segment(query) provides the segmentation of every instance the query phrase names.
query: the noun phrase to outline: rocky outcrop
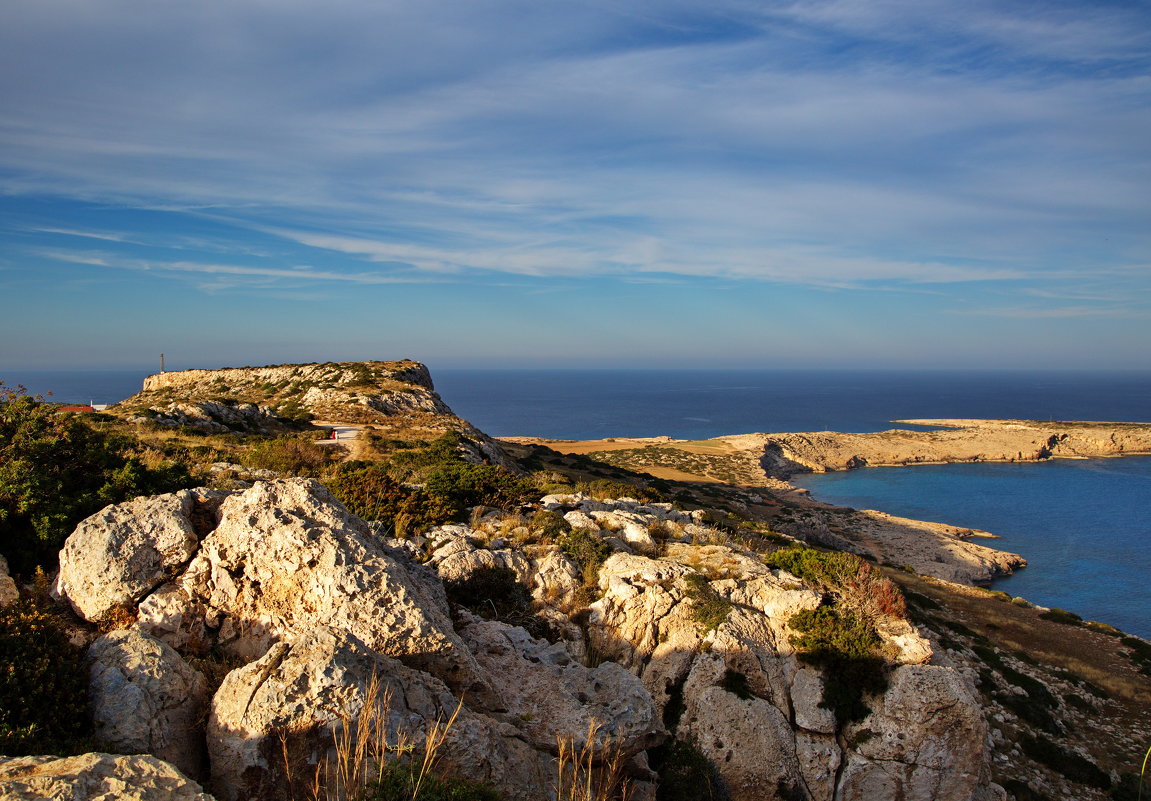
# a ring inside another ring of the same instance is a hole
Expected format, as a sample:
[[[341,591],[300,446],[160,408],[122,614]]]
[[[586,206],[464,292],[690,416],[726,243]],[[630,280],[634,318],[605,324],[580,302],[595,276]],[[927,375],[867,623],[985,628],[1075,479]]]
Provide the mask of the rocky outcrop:
[[[10,576],[8,572],[8,565],[6,559],[0,554],[0,608],[8,605],[19,599],[19,591],[14,581]]]
[[[599,599],[586,608],[585,577],[571,557],[519,515],[442,526],[410,541],[384,541],[310,479],[275,480],[223,495],[181,493],[113,507],[81,525],[66,546],[68,570],[59,587],[79,611],[98,617],[117,604],[137,618],[132,628],[103,636],[91,649],[94,705],[104,739],[118,749],[153,751],[195,773],[207,748],[213,792],[227,801],[281,799],[326,776],[345,736],[386,743],[417,742],[432,728],[455,717],[439,754],[441,765],[469,778],[489,781],[513,801],[536,801],[552,793],[558,743],[618,753],[638,779],[650,779],[645,751],[672,736],[690,743],[715,765],[731,801],[805,796],[815,801],[875,797],[976,801],[989,790],[984,724],[967,677],[950,667],[932,663],[931,645],[902,618],[878,620],[890,677],[888,689],[867,699],[870,711],[863,720],[841,721],[824,703],[828,673],[797,658],[789,623],[797,613],[827,604],[824,592],[767,565],[754,553],[722,543],[723,533],[703,525],[702,515],[628,499],[596,500],[582,495],[548,496],[544,506],[610,544],[614,553],[598,571]],[[506,567],[533,592],[539,613],[558,636],[550,643],[512,625],[450,607],[440,578],[462,579],[489,567]],[[234,661],[212,697],[205,727],[203,681],[184,658],[209,651]],[[196,503],[210,503],[212,514],[197,521]],[[133,569],[109,569],[117,552]]]
[[[987,773],[986,728],[968,679],[952,668],[922,665],[932,656],[929,644],[903,620],[879,628],[893,657],[889,690],[870,699],[871,714],[860,724],[844,725],[822,704],[824,676],[797,658],[787,623],[796,612],[820,606],[822,597],[786,573],[772,570],[726,547],[676,545],[664,560],[617,553],[605,564],[599,580],[605,596],[593,605],[588,632],[593,647],[636,672],[654,697],[676,737],[693,743],[717,768],[733,801],[804,796],[818,801],[846,798],[975,799],[990,786]],[[697,601],[686,579],[698,570],[712,576],[710,592],[730,605],[725,618],[709,631],[694,613]],[[923,694],[919,706],[908,702],[915,692]],[[952,756],[945,765],[937,758],[943,752]]]
[[[146,377],[142,392],[115,405],[112,410],[165,425],[186,425],[214,432],[243,431],[264,433],[281,430],[305,414],[314,418],[367,424],[416,415],[443,417],[448,429],[463,425],[437,395],[426,367],[414,361],[307,364],[168,372]]]
[[[152,754],[176,766],[187,775],[201,778],[204,773],[204,747],[200,729],[207,709],[208,691],[205,677],[193,668],[172,648],[135,628],[108,633],[99,638],[89,649],[91,705],[98,738],[102,744],[116,752]]]
[[[140,499],[108,507],[81,522],[66,542],[60,556],[60,571],[56,591],[70,601],[78,614],[94,623],[118,608],[131,608],[149,592],[183,569],[197,550],[200,537],[214,525],[215,507],[221,499],[220,494],[201,490],[186,490],[177,493]]]
[[[291,744],[293,763],[311,779],[330,757],[331,739],[361,718],[374,681],[387,691],[389,736],[419,739],[430,725],[447,719],[465,699],[440,758],[467,777],[494,782],[509,799],[539,799],[550,791],[557,737],[581,744],[594,720],[599,728],[592,748],[619,747],[634,755],[664,737],[652,700],[638,679],[617,665],[583,666],[560,645],[534,639],[521,629],[458,612],[455,624],[437,574],[375,537],[366,523],[350,515],[317,482],[298,479],[265,482],[243,491],[213,495],[211,526],[195,526],[197,492],[180,493],[112,507],[82,523],[66,546],[68,569],[59,589],[78,611],[95,619],[118,607],[137,619],[131,628],[103,636],[91,649],[94,705],[102,736],[113,748],[161,753],[194,774],[202,763],[195,747],[207,744],[213,788],[223,798],[282,798],[288,777],[282,771],[284,742]],[[466,527],[444,527],[440,562],[460,576],[491,563],[518,566],[527,580],[543,575],[542,588],[554,587],[575,572],[566,558],[552,551],[542,555],[540,567],[506,545],[490,550]],[[212,698],[207,728],[203,728],[203,680],[183,658],[211,652],[236,663]],[[520,557],[486,561],[479,553]],[[106,564],[120,559],[133,568],[115,569]]]
[[[121,756],[98,753],[89,753],[72,757],[33,756],[10,758],[0,757],[0,797],[8,801],[41,801],[45,799],[67,799],[71,801],[106,801],[111,798],[120,801],[215,801],[199,785],[162,760],[150,755]]]

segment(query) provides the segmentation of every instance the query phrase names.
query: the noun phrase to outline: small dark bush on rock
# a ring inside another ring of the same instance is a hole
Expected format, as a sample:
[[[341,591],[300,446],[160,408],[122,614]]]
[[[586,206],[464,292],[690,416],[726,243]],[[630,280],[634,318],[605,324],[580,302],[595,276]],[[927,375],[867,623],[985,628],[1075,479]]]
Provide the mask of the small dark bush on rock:
[[[22,599],[0,610],[0,753],[8,755],[55,754],[79,753],[87,749],[91,732],[88,713],[87,672],[81,649],[71,644],[54,617]]]
[[[689,743],[679,740],[673,740],[663,745],[649,750],[648,754],[653,769],[659,773],[660,778],[655,801],[708,801],[721,798],[718,775],[713,765],[699,750]]]
[[[789,626],[799,632],[790,639],[803,661],[824,669],[823,698],[820,705],[834,711],[840,724],[862,720],[870,711],[864,699],[864,695],[882,693],[887,687],[887,677],[884,660],[880,656],[881,640],[869,623],[849,610],[839,610],[831,606],[822,606],[816,609],[797,612],[789,621]]]

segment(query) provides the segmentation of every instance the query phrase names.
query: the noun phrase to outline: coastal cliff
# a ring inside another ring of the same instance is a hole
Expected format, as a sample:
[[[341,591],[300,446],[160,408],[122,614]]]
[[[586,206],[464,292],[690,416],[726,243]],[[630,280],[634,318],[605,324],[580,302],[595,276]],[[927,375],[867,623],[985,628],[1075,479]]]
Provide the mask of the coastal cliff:
[[[437,430],[460,429],[466,426],[437,395],[428,368],[417,362],[405,360],[289,365],[167,372],[146,377],[141,392],[113,406],[111,412],[146,419],[166,425],[187,425],[217,432],[278,430],[313,419],[377,425],[398,430],[425,428]]]
[[[720,797],[738,801],[1030,801],[1036,798],[1105,801],[1130,790],[1128,746],[1151,735],[1151,644],[1107,626],[961,584],[1015,568],[1023,561],[969,541],[989,534],[821,504],[761,470],[754,437],[680,444],[668,439],[587,443],[567,454],[535,443],[508,442],[497,452],[511,470],[475,450],[486,437],[449,412],[422,366],[409,361],[191,371],[154,377],[120,409],[119,423],[171,439],[180,433],[238,450],[278,438],[222,422],[210,412],[252,404],[269,427],[279,405],[298,397],[335,420],[360,420],[361,433],[386,431],[369,460],[333,461],[317,480],[269,470],[250,481],[219,483],[117,503],[79,521],[60,552],[52,620],[87,651],[87,684],[97,744],[113,754],[0,757],[0,798],[68,797],[256,801],[300,797],[364,801],[372,797],[342,783],[338,752],[360,731],[393,766],[433,741],[435,770],[471,789],[459,799],[623,801],[671,801]],[[51,603],[34,584],[8,579],[0,557],[0,634],[30,608]],[[197,409],[229,434],[177,420],[179,409]],[[609,463],[619,460],[653,465],[647,476]],[[305,422],[303,430],[278,439],[294,443],[313,437]],[[35,662],[39,671],[67,663],[56,658]]]

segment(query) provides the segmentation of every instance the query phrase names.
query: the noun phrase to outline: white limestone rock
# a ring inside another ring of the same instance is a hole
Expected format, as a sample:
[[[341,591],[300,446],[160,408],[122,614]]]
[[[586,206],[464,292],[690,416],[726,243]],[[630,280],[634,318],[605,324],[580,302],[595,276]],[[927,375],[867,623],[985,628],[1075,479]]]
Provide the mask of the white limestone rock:
[[[177,583],[193,599],[205,605],[209,625],[219,627],[219,642],[238,656],[250,659],[262,656],[271,644],[303,628],[325,625],[350,633],[370,649],[431,671],[457,689],[480,692],[483,688],[475,663],[452,629],[447,601],[439,581],[409,563],[401,564],[392,550],[375,540],[365,522],[349,514],[318,482],[306,478],[264,482],[228,498],[220,508],[220,524],[201,544],[200,550]]]
[[[303,775],[310,775],[331,756],[332,737],[346,726],[364,719],[364,707],[374,703],[384,721],[388,744],[396,745],[403,734],[411,742],[421,742],[428,725],[451,718],[459,703],[440,680],[370,650],[354,636],[326,628],[321,628],[275,644],[261,659],[228,674],[214,698],[208,722],[208,744],[216,790],[225,801],[278,801],[286,796],[287,780],[283,768],[284,735],[292,762]],[[518,739],[516,730],[461,708],[440,753],[442,764],[471,779],[491,781],[518,801],[545,797],[549,776],[547,759]],[[369,688],[374,679],[381,690],[374,697]]]
[[[205,677],[186,663],[171,647],[133,627],[105,634],[93,643],[88,652],[92,712],[99,740],[113,751],[124,753],[150,753],[176,766],[187,775],[201,777],[204,765],[203,722],[208,700],[208,694]]]
[[[0,757],[0,797],[6,801],[41,801],[48,799],[77,801],[216,801],[200,785],[184,776],[173,766],[151,755],[123,756],[100,753],[89,753],[62,759],[52,756]]]
[[[574,661],[562,643],[553,644],[532,638],[524,629],[468,616],[469,620],[461,631],[464,640],[490,678],[500,700],[501,716],[517,728],[528,743],[538,750],[549,751],[556,747],[557,738],[571,742],[580,750],[586,742],[590,723],[597,724],[595,746],[600,751],[611,742],[627,756],[636,753],[663,740],[663,727],[651,697],[637,678],[614,662],[604,662],[594,669]]]
[[[200,538],[196,523],[202,520],[201,530],[214,524],[213,508],[219,501],[220,493],[201,490],[185,490],[175,493],[137,499],[107,507],[82,521],[68,538],[60,555],[60,571],[56,589],[83,618],[96,622],[117,608],[131,608],[149,592],[180,571],[195,555]]]

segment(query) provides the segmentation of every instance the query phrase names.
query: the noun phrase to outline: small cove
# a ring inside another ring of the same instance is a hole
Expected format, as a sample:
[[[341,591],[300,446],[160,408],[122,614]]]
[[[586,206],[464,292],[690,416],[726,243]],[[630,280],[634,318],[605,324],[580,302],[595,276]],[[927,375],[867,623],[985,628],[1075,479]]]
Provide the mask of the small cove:
[[[1151,455],[1124,458],[1081,460],[1060,459],[1030,464],[958,464],[864,469],[835,473],[796,476],[791,482],[810,490],[815,498],[826,502],[985,530],[1002,538],[978,542],[1023,555],[1030,566],[1009,577],[995,581],[992,587],[1041,605],[1066,609],[1144,637],[1151,637],[1151,516],[1147,513],[1151,492]]]

